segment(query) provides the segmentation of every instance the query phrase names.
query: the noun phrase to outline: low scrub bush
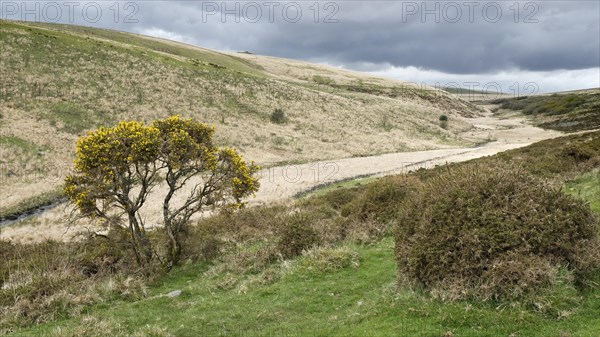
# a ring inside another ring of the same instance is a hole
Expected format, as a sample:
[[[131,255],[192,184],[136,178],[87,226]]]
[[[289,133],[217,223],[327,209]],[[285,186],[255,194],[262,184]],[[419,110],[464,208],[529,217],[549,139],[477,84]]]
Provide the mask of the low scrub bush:
[[[318,197],[310,198],[311,201],[315,201],[314,205],[315,204],[325,204],[331,207],[336,210],[340,209],[352,201],[357,195],[357,188],[340,188],[335,190],[328,192]]]
[[[399,206],[410,191],[420,186],[420,182],[417,178],[406,175],[398,175],[394,176],[384,177],[374,182],[361,187],[352,202],[346,203],[341,210],[341,214],[346,217],[354,217],[360,220],[373,219],[382,222],[389,221],[395,217]]]
[[[599,153],[589,146],[580,145],[574,144],[568,144],[562,149],[561,153],[563,156],[572,158],[576,163],[586,162],[592,158],[599,155]]]
[[[106,272],[114,273],[120,268],[122,264],[127,264],[133,262],[133,257],[129,253],[129,236],[127,231],[122,228],[113,228],[105,235],[95,235],[85,238],[83,245],[79,245],[78,254],[76,254],[77,262],[81,267],[81,272],[86,275],[89,276],[99,273]]]
[[[66,243],[50,241],[34,244],[15,244],[8,242],[0,242],[0,252],[2,256],[0,263],[2,282],[0,289],[0,335],[13,331],[19,327],[80,315],[87,305],[117,298],[128,300],[142,298],[146,293],[146,278],[135,275],[133,269],[128,269],[120,254],[104,240],[99,237],[95,237],[82,242]]]
[[[555,182],[559,185],[584,173],[600,167],[600,130],[583,134],[573,135],[546,140],[524,147],[503,152],[494,156],[476,159],[470,162],[449,164],[451,167],[477,164],[481,166],[487,166],[492,167],[509,164],[519,166],[525,171],[535,176]],[[441,171],[447,169],[443,165],[432,169],[422,169],[415,171],[422,180],[427,180],[438,175]]]
[[[411,189],[417,189],[421,184],[419,178],[406,175],[383,177],[374,182],[355,188],[339,189],[331,191],[322,195],[308,198],[299,202],[298,206],[306,217],[310,218],[312,224],[323,244],[334,244],[347,240],[361,244],[373,243],[390,233],[391,224],[397,213],[399,206]]]
[[[190,226],[188,235],[183,238],[182,247],[182,258],[190,260],[202,260],[209,261],[228,253],[232,249],[237,249],[237,244],[259,242],[272,237],[277,230],[285,220],[286,215],[289,211],[287,206],[278,205],[260,206],[248,208],[244,208],[234,212],[226,211],[199,220],[195,226]]]
[[[277,124],[284,124],[287,122],[287,118],[283,110],[278,108],[272,112],[272,113],[270,117],[271,122]]]
[[[439,118],[440,127],[444,129],[447,129],[448,127],[448,116],[444,115],[441,115]]]
[[[282,227],[279,233],[278,250],[284,258],[291,258],[300,255],[303,251],[311,248],[319,244],[320,238],[317,231],[312,226],[312,221],[311,217],[301,213],[290,216],[287,222]]]
[[[448,169],[429,179],[422,189],[414,190],[402,205],[397,221],[395,234],[396,250],[400,282],[408,281],[439,293],[447,293],[451,298],[512,299],[536,292],[556,282],[556,270],[561,266],[568,266],[575,276],[575,281],[579,283],[600,267],[600,259],[598,255],[597,219],[584,201],[564,194],[561,189],[552,187],[521,169],[504,165],[486,166],[465,165]]]

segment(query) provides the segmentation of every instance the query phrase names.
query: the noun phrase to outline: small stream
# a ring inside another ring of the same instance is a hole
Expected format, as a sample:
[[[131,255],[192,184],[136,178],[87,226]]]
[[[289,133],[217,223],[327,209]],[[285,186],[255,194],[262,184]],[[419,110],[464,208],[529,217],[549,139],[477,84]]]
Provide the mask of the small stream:
[[[49,210],[54,208],[66,201],[63,199],[59,199],[49,204],[38,206],[34,208],[24,211],[18,214],[11,215],[4,217],[0,217],[0,228],[4,227],[9,226],[22,221],[42,214]]]

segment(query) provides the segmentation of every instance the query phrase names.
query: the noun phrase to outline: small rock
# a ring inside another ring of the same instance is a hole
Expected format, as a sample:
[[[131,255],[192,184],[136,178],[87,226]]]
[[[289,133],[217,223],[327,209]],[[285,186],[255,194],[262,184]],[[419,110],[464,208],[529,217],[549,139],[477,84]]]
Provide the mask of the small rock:
[[[170,298],[174,298],[180,296],[182,292],[181,290],[176,290],[174,291],[173,291],[167,294],[168,297]]]

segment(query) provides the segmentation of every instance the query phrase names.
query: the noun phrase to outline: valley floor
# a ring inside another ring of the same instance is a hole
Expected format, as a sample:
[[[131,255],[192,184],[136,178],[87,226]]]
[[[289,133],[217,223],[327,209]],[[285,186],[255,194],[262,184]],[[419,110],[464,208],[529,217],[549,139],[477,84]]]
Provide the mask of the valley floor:
[[[525,146],[542,140],[562,136],[562,132],[542,129],[531,125],[527,119],[517,114],[496,114],[488,113],[480,117],[467,120],[476,127],[464,134],[465,138],[479,139],[484,138],[488,141],[475,147],[384,154],[373,156],[349,158],[267,168],[259,171],[261,187],[255,197],[249,200],[249,204],[265,204],[287,200],[298,194],[316,187],[351,178],[369,176],[380,176],[400,173],[447,163],[460,162],[491,155],[504,151]],[[95,230],[95,228],[79,224],[74,228],[69,228],[68,211],[65,206],[58,206],[39,216],[0,229],[0,239],[18,242],[37,242],[49,239],[68,241],[81,230]],[[161,217],[161,204],[163,197],[160,191],[149,198],[145,206],[144,214],[148,227],[159,222]],[[179,194],[181,201],[187,195],[185,190]]]

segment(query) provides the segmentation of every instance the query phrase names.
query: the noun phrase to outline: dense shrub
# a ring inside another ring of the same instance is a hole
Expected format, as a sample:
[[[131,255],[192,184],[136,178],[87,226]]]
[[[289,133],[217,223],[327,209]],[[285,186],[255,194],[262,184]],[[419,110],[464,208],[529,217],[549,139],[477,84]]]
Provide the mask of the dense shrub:
[[[575,144],[567,144],[562,150],[561,154],[566,157],[570,157],[577,163],[585,162],[596,156],[600,154],[589,147],[583,146],[578,146]]]
[[[368,184],[353,188],[340,188],[321,195],[308,198],[300,201],[298,205],[303,211],[304,217],[309,217],[312,224],[324,244],[334,244],[346,240],[360,244],[376,242],[390,232],[391,225],[401,203],[410,190],[416,188],[421,184],[418,178],[405,175],[384,177]]]
[[[224,210],[209,217],[202,218],[194,226],[190,226],[189,233],[183,238],[182,247],[182,258],[190,260],[210,260],[236,249],[238,244],[250,244],[272,238],[277,230],[285,220],[288,207],[280,204],[251,207],[235,210]]]
[[[85,238],[83,244],[78,245],[78,252],[76,255],[77,263],[80,267],[82,273],[88,276],[104,272],[113,273],[120,269],[122,269],[123,265],[127,265],[125,269],[129,268],[133,264],[134,258],[128,251],[130,243],[128,231],[119,227],[114,227],[105,235],[93,235]]]
[[[404,175],[397,175],[395,176],[383,177],[374,182],[359,188],[354,199],[350,202],[345,204],[341,211],[342,215],[348,217],[355,217],[360,220],[373,219],[382,222],[389,221],[395,217],[399,206],[409,192],[420,185],[420,181],[415,177]]]
[[[423,188],[412,193],[402,205],[395,232],[396,256],[400,271],[400,281],[408,281],[419,284],[426,288],[451,292],[458,295],[452,297],[470,297],[502,299],[533,292],[546,285],[552,283],[554,270],[562,265],[567,265],[579,279],[599,268],[597,228],[597,221],[586,203],[563,193],[561,189],[551,187],[520,169],[503,165],[479,167],[473,164],[442,170],[438,176],[430,178]]]
[[[315,201],[315,203],[319,203],[328,205],[337,210],[341,209],[344,206],[351,202],[357,195],[357,188],[340,188],[335,190],[328,192],[319,197],[311,198],[311,201]]]
[[[320,240],[319,236],[316,230],[311,227],[311,218],[303,214],[296,214],[289,217],[289,220],[281,227],[279,235],[278,250],[284,258],[290,258],[300,255],[305,250],[317,245]]]
[[[499,154],[495,157],[507,163],[517,163],[529,172],[537,176],[551,178],[558,177],[563,179],[569,179],[582,173],[590,170],[598,166],[600,155],[600,131],[586,134],[576,135],[554,139],[546,140],[521,149],[517,149]],[[489,159],[481,163],[482,165],[486,164],[493,165],[494,159]]]
[[[515,299],[524,297],[532,289],[540,289],[551,285],[557,276],[558,269],[553,265],[549,259],[532,254],[525,254],[515,251],[510,251],[495,259],[483,273],[481,278],[485,281],[481,289],[481,295],[485,298],[491,298],[495,297],[499,294],[508,299]]]
[[[283,124],[287,122],[287,118],[283,110],[279,108],[276,108],[272,113],[270,117],[271,122],[277,124]]]

